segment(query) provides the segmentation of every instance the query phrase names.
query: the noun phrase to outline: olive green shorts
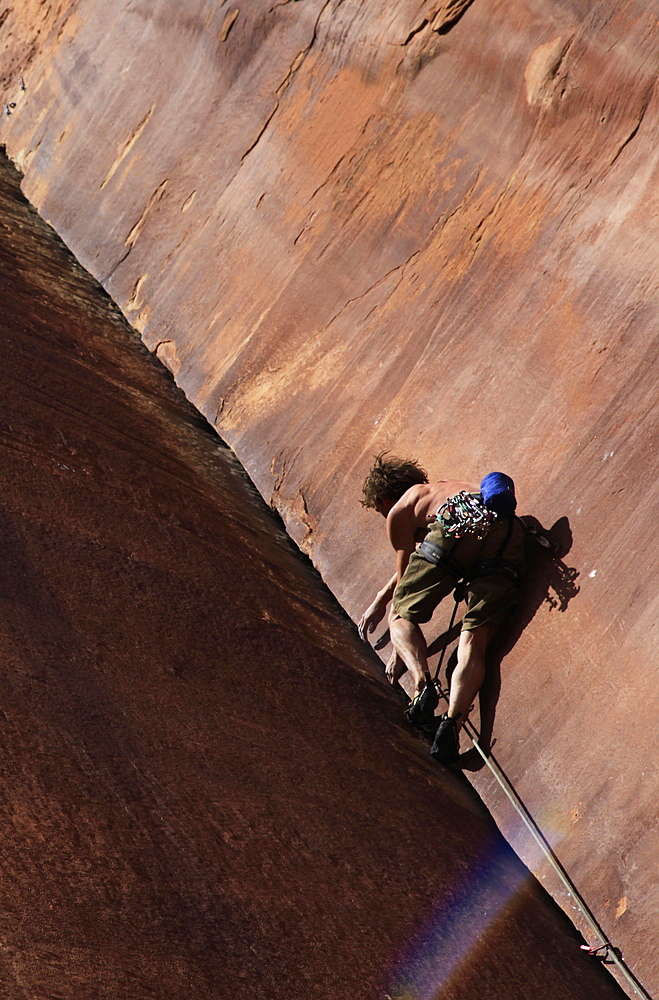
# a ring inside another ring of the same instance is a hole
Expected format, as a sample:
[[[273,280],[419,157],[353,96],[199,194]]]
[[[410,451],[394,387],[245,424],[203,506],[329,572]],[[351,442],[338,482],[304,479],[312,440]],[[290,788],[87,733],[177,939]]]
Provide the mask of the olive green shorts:
[[[393,596],[392,607],[394,614],[415,624],[421,624],[429,621],[440,602],[453,591],[456,585],[456,577],[441,564],[433,564],[414,551],[410,557],[409,563]],[[492,573],[478,577],[467,585],[466,592],[467,606],[462,625],[463,630],[473,630],[485,624],[498,625],[519,601],[519,586],[507,576],[499,573]],[[522,529],[516,529],[507,556],[512,557],[519,570],[523,570]],[[428,535],[440,544],[445,542],[437,524]],[[456,556],[461,556],[464,549],[456,549]],[[471,552],[469,562],[476,561]],[[487,550],[493,548],[488,539]]]

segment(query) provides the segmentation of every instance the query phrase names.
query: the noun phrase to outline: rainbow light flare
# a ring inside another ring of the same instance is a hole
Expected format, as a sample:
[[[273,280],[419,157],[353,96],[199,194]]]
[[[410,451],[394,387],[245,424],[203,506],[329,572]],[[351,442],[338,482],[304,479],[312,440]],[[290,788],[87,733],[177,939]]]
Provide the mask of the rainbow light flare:
[[[391,983],[384,995],[392,1000],[441,1000],[441,996],[472,951],[481,944],[504,907],[508,906],[534,876],[519,860],[505,841],[497,839],[488,853],[466,862],[463,873],[433,906],[431,913],[405,950],[396,967]],[[543,854],[533,840],[528,853],[539,866]],[[562,833],[554,829],[556,841],[562,839]]]

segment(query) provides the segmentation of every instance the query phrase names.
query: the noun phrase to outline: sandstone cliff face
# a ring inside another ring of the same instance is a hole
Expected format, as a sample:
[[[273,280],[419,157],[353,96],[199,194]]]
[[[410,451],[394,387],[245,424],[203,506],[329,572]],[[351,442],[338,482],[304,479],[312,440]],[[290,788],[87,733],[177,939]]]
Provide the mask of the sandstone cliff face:
[[[498,466],[516,478],[521,510],[548,525],[565,516],[575,541],[564,565],[553,568],[539,557],[519,640],[505,659],[495,732],[497,754],[605,928],[650,990],[659,982],[659,967],[647,948],[657,910],[654,733],[656,726],[656,417],[658,29],[653,2],[571,2],[378,3],[307,0],[279,3],[117,2],[26,3],[1,12],[5,100],[17,105],[2,122],[2,140],[25,173],[26,193],[111,294],[193,401],[221,431],[348,611],[356,617],[391,568],[380,522],[358,508],[359,487],[373,452],[387,448],[422,459],[433,475],[473,479]],[[543,878],[547,874],[488,778],[478,775],[477,785],[512,843]]]
[[[88,277],[24,202],[4,157],[0,162],[0,278],[2,377],[0,715],[3,996],[159,1000],[362,998],[414,995],[530,999],[552,995],[611,1000],[623,996],[608,975],[579,951],[577,934],[510,851],[473,795],[448,771],[431,765],[423,746],[404,731],[396,698],[383,687],[348,623],[221,446]]]

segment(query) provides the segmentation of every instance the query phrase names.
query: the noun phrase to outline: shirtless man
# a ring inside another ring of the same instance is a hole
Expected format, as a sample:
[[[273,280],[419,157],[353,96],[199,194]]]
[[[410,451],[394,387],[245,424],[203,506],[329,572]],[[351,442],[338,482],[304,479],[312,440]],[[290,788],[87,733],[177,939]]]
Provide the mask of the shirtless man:
[[[394,654],[387,667],[387,675],[393,684],[407,668],[413,677],[415,697],[422,694],[428,669],[426,642],[419,625],[429,621],[441,600],[453,591],[459,579],[465,580],[467,605],[459,641],[457,666],[451,678],[449,707],[440,724],[431,754],[447,764],[458,759],[458,732],[485,677],[485,655],[490,638],[517,601],[519,580],[524,567],[524,526],[514,517],[499,518],[482,541],[468,535],[456,540],[446,535],[436,513],[448,498],[460,492],[479,493],[476,486],[451,479],[429,484],[427,474],[416,462],[380,454],[364,483],[362,505],[373,508],[386,518],[388,535],[396,555],[396,572],[366,610],[358,625],[363,640],[375,629],[384,616],[390,599],[389,627]],[[432,562],[423,553],[430,542],[429,554],[435,557]],[[418,553],[415,546],[425,539],[426,543]]]

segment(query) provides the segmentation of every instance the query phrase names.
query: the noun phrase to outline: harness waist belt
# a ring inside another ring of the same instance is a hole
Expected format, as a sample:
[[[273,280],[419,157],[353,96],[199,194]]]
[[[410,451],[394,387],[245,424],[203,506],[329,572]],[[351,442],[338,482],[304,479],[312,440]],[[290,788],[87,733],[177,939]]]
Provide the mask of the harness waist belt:
[[[441,565],[451,575],[455,577],[456,581],[463,577],[465,573],[464,567],[454,558],[450,551],[439,545],[429,540],[424,540],[419,546],[417,550],[417,554],[427,561],[435,565]]]
[[[514,565],[505,559],[493,558],[481,562],[475,565],[470,575],[471,580],[494,574],[502,575],[507,577],[517,584],[521,581],[520,573]]]

